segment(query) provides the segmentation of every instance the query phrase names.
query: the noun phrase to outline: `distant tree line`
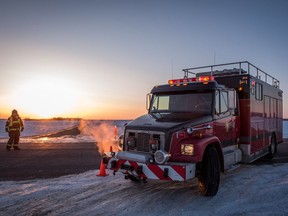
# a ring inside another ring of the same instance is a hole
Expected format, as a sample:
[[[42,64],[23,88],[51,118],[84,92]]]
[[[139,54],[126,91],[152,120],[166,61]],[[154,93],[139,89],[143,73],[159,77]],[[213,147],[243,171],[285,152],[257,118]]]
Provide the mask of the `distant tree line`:
[[[26,121],[44,121],[42,120],[51,121],[77,121],[81,120],[81,118],[77,118],[61,117],[54,117],[52,118],[47,119],[45,118],[41,119],[25,118],[23,119]]]

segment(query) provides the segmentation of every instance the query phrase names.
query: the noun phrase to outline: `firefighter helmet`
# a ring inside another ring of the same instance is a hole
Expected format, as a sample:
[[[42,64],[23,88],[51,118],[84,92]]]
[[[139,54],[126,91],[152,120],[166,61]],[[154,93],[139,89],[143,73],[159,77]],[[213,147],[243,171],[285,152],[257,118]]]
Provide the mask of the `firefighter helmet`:
[[[15,109],[13,109],[12,112],[12,114],[15,114],[13,113],[18,114],[17,110]]]

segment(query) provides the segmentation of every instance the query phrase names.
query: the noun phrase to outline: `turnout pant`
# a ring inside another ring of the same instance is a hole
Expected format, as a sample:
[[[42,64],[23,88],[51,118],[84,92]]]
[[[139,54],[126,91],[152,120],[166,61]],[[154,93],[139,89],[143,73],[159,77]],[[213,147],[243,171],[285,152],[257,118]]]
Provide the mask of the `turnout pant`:
[[[14,149],[16,147],[18,147],[18,145],[20,137],[20,132],[19,130],[15,130],[13,131],[9,131],[9,139],[7,145],[7,147],[11,148],[13,144]]]

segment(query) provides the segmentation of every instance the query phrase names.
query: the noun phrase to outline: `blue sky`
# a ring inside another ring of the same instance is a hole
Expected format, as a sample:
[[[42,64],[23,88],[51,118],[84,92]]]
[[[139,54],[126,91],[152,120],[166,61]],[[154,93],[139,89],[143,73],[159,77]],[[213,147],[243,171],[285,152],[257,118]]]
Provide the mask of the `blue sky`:
[[[288,77],[287,71],[288,65],[288,12],[288,1],[280,0],[270,1],[266,0],[218,1],[104,1],[88,1],[60,0],[44,1],[28,0],[22,1],[2,0],[0,10],[0,71],[1,75],[0,86],[0,117],[5,117],[12,108],[17,108],[27,117],[77,116],[87,118],[134,118],[145,112],[145,96],[155,84],[167,83],[167,79],[182,77],[182,68],[214,64],[214,57],[216,63],[222,63],[247,60],[273,76],[279,79],[281,88],[284,92],[284,100],[287,99],[288,86],[284,83]],[[288,117],[288,108],[284,102],[285,117]]]

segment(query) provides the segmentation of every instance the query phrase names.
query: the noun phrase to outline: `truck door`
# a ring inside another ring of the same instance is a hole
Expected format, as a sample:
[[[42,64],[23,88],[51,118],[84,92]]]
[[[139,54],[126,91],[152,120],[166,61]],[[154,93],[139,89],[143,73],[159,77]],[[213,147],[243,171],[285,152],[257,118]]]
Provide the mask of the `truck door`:
[[[215,93],[215,108],[214,119],[215,117],[214,126],[214,132],[221,142],[223,148],[224,147],[230,146],[236,144],[237,140],[236,116],[235,115],[237,103],[236,102],[236,94],[234,90],[217,90]]]

